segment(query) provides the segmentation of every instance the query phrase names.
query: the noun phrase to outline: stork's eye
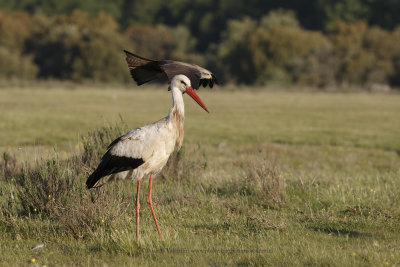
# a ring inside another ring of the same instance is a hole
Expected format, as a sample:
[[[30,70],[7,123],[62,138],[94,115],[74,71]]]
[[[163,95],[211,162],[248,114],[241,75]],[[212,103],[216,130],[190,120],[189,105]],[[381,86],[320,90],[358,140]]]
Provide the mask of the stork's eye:
[[[181,83],[185,85],[186,87],[186,83],[185,82],[181,80]]]

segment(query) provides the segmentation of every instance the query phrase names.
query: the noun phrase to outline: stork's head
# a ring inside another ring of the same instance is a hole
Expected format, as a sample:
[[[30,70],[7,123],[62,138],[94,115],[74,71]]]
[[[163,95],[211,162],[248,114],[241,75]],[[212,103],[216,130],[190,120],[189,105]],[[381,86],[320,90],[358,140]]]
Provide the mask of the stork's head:
[[[190,79],[186,76],[181,74],[173,77],[169,89],[174,88],[179,89],[182,93],[182,94],[186,93],[194,100],[205,110],[209,113],[209,111],[197,94],[196,94],[194,89],[192,88]]]

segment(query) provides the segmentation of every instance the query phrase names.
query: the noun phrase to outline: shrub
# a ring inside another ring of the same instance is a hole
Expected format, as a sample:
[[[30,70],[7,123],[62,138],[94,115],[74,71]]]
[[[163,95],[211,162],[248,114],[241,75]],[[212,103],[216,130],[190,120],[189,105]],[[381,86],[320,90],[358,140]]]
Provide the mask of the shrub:
[[[28,13],[21,11],[14,11],[0,10],[0,45],[13,50],[22,51],[25,43],[25,40],[31,36],[32,32],[31,26],[33,22],[31,17]]]
[[[37,66],[33,62],[33,56],[27,55],[22,55],[20,51],[15,50],[11,50],[5,47],[0,46],[0,77],[4,79],[14,79],[27,80],[31,80],[35,78],[38,71]]]
[[[187,181],[195,175],[198,176],[201,172],[203,170],[207,168],[207,160],[204,155],[200,156],[201,154],[198,147],[190,148],[183,147],[180,151],[173,152],[170,157],[165,167],[164,167],[159,175],[164,179],[169,180],[178,180],[180,181],[185,180]],[[194,159],[193,155],[196,155]]]
[[[235,77],[237,82],[250,83],[259,83],[263,84],[273,79],[290,81],[291,79],[289,71],[291,62],[294,57],[301,57],[316,48],[327,44],[328,40],[320,32],[308,31],[301,28],[293,13],[289,11],[279,10],[277,11],[272,11],[258,22],[245,17],[242,21],[233,20],[228,22],[228,29],[223,35],[222,41],[218,53],[225,67],[226,71]]]
[[[319,32],[308,31],[300,28],[294,27],[279,26],[269,30],[260,26],[250,37],[249,44],[253,60],[260,82],[262,83],[262,77],[268,75],[272,70],[279,69],[287,72],[293,59],[296,57],[301,57],[322,46],[327,44],[328,40]]]
[[[27,79],[29,80],[35,78],[37,73],[37,68],[33,62],[33,56],[24,54],[23,51],[26,39],[30,37],[32,33],[31,24],[32,26],[32,18],[28,13],[19,11],[12,12],[4,10],[0,10],[0,77],[7,79]]]
[[[167,58],[170,57],[172,50],[174,46],[174,38],[170,31],[164,26],[160,25],[137,25],[126,28],[124,35],[129,39],[130,43],[129,49],[133,50],[140,55],[144,55],[147,57],[157,59]]]
[[[38,16],[34,17],[33,37],[27,39],[26,51],[34,54],[34,61],[39,67],[38,77],[43,78],[47,78],[70,79],[76,81],[88,79],[102,81],[125,81],[129,80],[129,72],[127,71],[122,50],[127,47],[127,41],[118,31],[118,25],[111,17],[102,12],[93,18],[89,18],[86,13],[79,11],[74,11],[70,16],[60,15],[53,17],[48,17]]]
[[[390,77],[394,72],[393,59],[397,50],[399,51],[394,34],[376,27],[368,28],[368,25],[363,21],[358,21],[354,23],[346,23],[341,21],[337,21],[332,28],[329,37],[333,44],[335,49],[335,56],[340,59],[340,68],[337,75],[337,79],[340,83],[361,85],[371,83],[388,83]]]
[[[90,133],[84,142],[85,149],[82,155],[77,155],[65,160],[55,158],[34,166],[26,166],[21,170],[16,171],[12,159],[4,153],[3,161],[8,163],[1,164],[2,172],[12,171],[8,180],[15,188],[15,202],[19,205],[8,206],[0,211],[0,220],[12,225],[14,221],[10,216],[38,216],[51,220],[55,227],[61,227],[67,235],[77,238],[84,238],[93,231],[104,221],[111,227],[115,218],[122,216],[132,201],[131,193],[134,189],[129,186],[118,185],[106,187],[95,190],[87,190],[85,183],[87,176],[96,166],[107,145],[122,132],[118,127],[106,127],[95,132]]]
[[[335,55],[335,51],[333,46],[330,42],[325,44],[314,48],[308,53],[302,56],[295,56],[292,60],[290,64],[290,70],[293,75],[294,80],[296,84],[308,86],[316,86],[320,88],[329,87],[333,87],[337,85],[337,75],[341,66],[341,60]]]
[[[285,180],[279,168],[279,165],[273,157],[263,158],[253,156],[249,156],[245,159],[237,162],[238,166],[242,168],[244,172],[244,184],[240,187],[245,187],[240,190],[254,197],[254,201],[261,205],[273,208],[279,209],[285,204],[286,192],[286,185]]]
[[[285,182],[283,177],[277,165],[270,161],[264,160],[260,160],[262,161],[255,162],[247,168],[247,173],[246,177],[251,186],[263,196],[262,202],[268,206],[272,207],[277,208],[281,206],[285,203]]]
[[[241,20],[232,20],[228,21],[227,29],[222,36],[222,41],[218,49],[218,56],[221,62],[221,67],[227,75],[227,78],[240,83],[245,83],[249,84],[253,83],[257,76],[254,64],[252,61],[252,54],[247,44],[252,32],[257,28],[257,23],[249,18],[247,17]]]
[[[19,169],[16,158],[12,155],[7,152],[3,152],[2,159],[1,157],[0,164],[0,180],[9,180],[10,178],[11,177],[17,173]]]

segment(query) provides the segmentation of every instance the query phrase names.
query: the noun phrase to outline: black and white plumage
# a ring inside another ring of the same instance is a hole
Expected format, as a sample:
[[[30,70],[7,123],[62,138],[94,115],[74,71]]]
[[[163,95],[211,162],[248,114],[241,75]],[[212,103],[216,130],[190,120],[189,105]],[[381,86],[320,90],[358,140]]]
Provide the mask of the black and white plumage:
[[[186,93],[190,96],[204,109],[208,112],[208,110],[191,86],[191,81],[184,75],[177,75],[172,79],[170,87],[173,103],[168,115],[160,120],[151,124],[132,130],[115,140],[109,145],[108,150],[102,158],[100,163],[97,168],[88,178],[86,184],[89,189],[93,187],[98,187],[111,180],[124,179],[133,179],[138,181],[137,210],[137,239],[139,236],[139,196],[140,180],[144,177],[150,176],[149,185],[149,191],[147,201],[149,203],[158,231],[161,237],[161,232],[158,225],[152,205],[151,196],[151,184],[153,177],[160,172],[167,162],[169,157],[175,149],[179,150],[182,145],[184,133],[184,109],[183,94]]]
[[[137,85],[141,85],[150,81],[160,78],[167,77],[171,81],[174,76],[181,74],[187,76],[190,80],[193,88],[198,89],[201,84],[204,88],[208,85],[211,89],[214,84],[218,84],[218,81],[215,75],[210,71],[197,65],[173,60],[155,60],[147,59],[125,50],[126,55],[126,59],[132,78],[136,81]]]

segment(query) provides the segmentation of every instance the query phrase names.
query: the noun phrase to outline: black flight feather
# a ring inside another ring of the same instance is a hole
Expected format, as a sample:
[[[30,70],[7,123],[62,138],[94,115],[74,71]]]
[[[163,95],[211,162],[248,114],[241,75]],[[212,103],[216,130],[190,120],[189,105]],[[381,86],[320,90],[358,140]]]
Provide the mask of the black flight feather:
[[[214,74],[207,70],[197,65],[188,63],[170,60],[152,60],[134,54],[128,51],[124,50],[126,54],[126,60],[132,77],[138,85],[140,85],[159,78],[168,77],[169,81],[176,75],[182,74],[188,77],[191,81],[192,87],[197,90],[201,85],[205,86],[210,85],[211,88],[214,83],[219,84]]]
[[[135,169],[144,163],[143,159],[139,158],[133,158],[122,156],[112,155],[109,150],[103,157],[99,165],[95,171],[87,178],[86,184],[88,189],[92,188],[100,179],[106,176],[120,172],[131,170]]]

